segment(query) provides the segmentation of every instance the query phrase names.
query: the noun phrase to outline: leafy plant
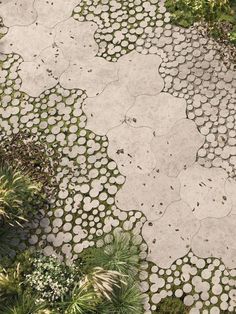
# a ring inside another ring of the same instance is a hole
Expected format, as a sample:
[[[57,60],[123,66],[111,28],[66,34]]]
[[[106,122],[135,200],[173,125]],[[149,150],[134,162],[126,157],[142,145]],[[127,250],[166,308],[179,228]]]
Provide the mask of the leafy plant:
[[[58,164],[58,154],[55,150],[52,157],[50,153],[44,143],[38,141],[30,134],[28,130],[23,130],[16,134],[1,137],[0,148],[0,160],[7,160],[9,165],[13,167],[17,167],[24,172],[28,172],[33,180],[41,183],[48,188],[52,184],[51,180],[54,176],[55,170]],[[51,158],[47,158],[49,154]]]
[[[35,254],[28,252],[20,254],[11,265],[8,258],[4,263],[7,267],[2,269],[0,276],[0,290],[2,293],[0,300],[4,301],[0,307],[0,314],[54,314],[58,313],[69,314],[139,314],[143,313],[142,300],[141,294],[135,280],[139,265],[139,251],[137,247],[133,245],[130,236],[120,234],[115,236],[112,242],[104,247],[92,251],[84,256],[81,270],[75,265],[68,266],[64,263],[59,261],[55,256],[48,257],[39,252]],[[89,260],[89,264],[85,266],[85,260]],[[102,268],[101,264],[106,266],[106,269]],[[128,279],[127,272],[131,278],[133,279]],[[99,260],[94,253],[99,255]],[[124,271],[120,273],[117,269]],[[30,294],[34,297],[29,298]]]
[[[78,270],[76,267],[68,266],[61,262],[54,256],[48,257],[49,256],[44,256],[40,253],[37,253],[35,257],[31,259],[31,264],[33,265],[33,269],[30,273],[26,275],[26,280],[25,284],[30,286],[34,293],[38,295],[38,301],[48,302],[49,304],[53,304],[58,301],[62,301],[69,292],[74,286],[74,282],[77,282],[78,278]]]
[[[126,284],[122,280],[123,276],[119,273],[115,271],[107,270],[97,267],[92,270],[89,274],[83,276],[79,282],[74,288],[72,294],[61,304],[64,310],[63,313],[70,314],[82,314],[95,313],[98,305],[105,300],[111,301],[114,296],[113,293],[115,287],[119,288],[121,283]]]
[[[105,270],[99,267],[96,267],[88,274],[83,278],[82,283],[86,286],[93,289],[96,294],[99,298],[105,298],[109,300],[111,300],[111,296],[113,296],[113,293],[114,287],[120,288],[120,283],[126,284],[125,283],[122,279],[122,274],[116,271],[109,270]]]
[[[172,23],[179,25],[183,27],[188,27],[192,26],[196,22],[201,22],[206,30],[207,34],[217,39],[224,40],[235,44],[235,32],[234,28],[236,24],[236,8],[235,3],[231,0],[166,0],[165,4],[167,9],[171,14]]]
[[[14,230],[8,226],[1,226],[0,229],[0,258],[2,258],[5,256],[14,255],[14,249],[16,249],[12,242],[12,240],[15,235],[15,230]]]
[[[42,310],[46,307],[45,306],[44,304],[37,304],[36,299],[36,298],[31,295],[27,293],[24,293],[19,295],[15,302],[11,305],[4,306],[0,311],[1,314],[34,314],[47,313],[45,309],[44,313]],[[50,314],[49,310],[48,314]]]
[[[209,22],[212,21],[216,21],[220,16],[225,15],[231,15],[231,9],[229,0],[166,0],[165,4],[168,10],[172,15],[172,21],[182,26],[187,27],[191,26],[195,22],[199,21],[202,19]]]
[[[0,219],[12,225],[15,223],[19,223],[25,220],[26,213],[29,209],[30,205],[30,201],[32,200],[36,193],[40,191],[40,185],[35,184],[31,182],[30,178],[25,174],[20,171],[9,166],[4,163],[0,164]]]
[[[23,290],[28,290],[24,283],[25,279],[25,274],[30,271],[32,266],[30,260],[32,253],[29,251],[25,251],[16,255],[14,258],[6,257],[1,260],[0,273],[0,304],[4,301],[9,301],[11,304],[11,300],[16,298],[21,295]]]
[[[54,312],[54,310],[49,309],[48,304],[39,299],[38,295],[31,289],[27,283],[26,276],[27,273],[31,272],[32,268],[32,260],[33,253],[29,251],[26,251],[19,254],[12,259],[8,257],[1,260],[0,275],[0,314],[58,314],[58,311]]]
[[[182,300],[178,298],[174,297],[167,297],[158,304],[157,307],[156,313],[161,314],[167,314],[165,313],[172,314],[186,314],[189,312],[187,308],[184,304]]]
[[[236,44],[236,24],[231,32],[229,32],[229,40],[234,44]]]
[[[122,234],[118,233],[120,234],[115,235],[112,242],[106,245],[102,248],[90,248],[86,250],[81,254],[82,262],[84,266],[86,274],[91,269],[95,267],[100,267],[104,269],[117,271],[122,274],[130,275],[135,276],[137,272],[140,265],[139,251],[138,247],[132,244],[131,238],[129,234]]]
[[[102,303],[98,309],[98,313],[101,314],[142,314],[143,312],[142,297],[139,289],[137,285],[133,281],[129,281],[127,285],[122,285],[121,288],[115,288],[114,290],[114,294],[111,301],[107,300]]]
[[[81,265],[83,270],[86,274],[85,280],[89,282],[101,300],[98,304],[96,311],[96,313],[103,314],[134,314],[143,313],[142,298],[138,287],[135,281],[140,265],[139,248],[132,243],[131,235],[127,233],[123,234],[119,233],[114,235],[113,240],[108,244],[101,248],[90,248],[84,251],[81,255]],[[105,279],[109,273],[116,277],[112,280]],[[104,287],[108,288],[106,289],[106,293],[104,293]],[[105,269],[108,273],[104,272]],[[97,272],[99,275],[97,278]],[[133,279],[128,279],[130,277]]]
[[[21,285],[20,278],[20,264],[17,264],[16,268],[11,272],[3,268],[0,271],[0,301],[2,302],[6,299],[10,297],[15,296],[20,292],[20,283]]]
[[[79,283],[73,290],[70,297],[65,301],[60,304],[61,308],[64,309],[64,313],[67,314],[82,314],[95,313],[95,312],[97,305],[100,301],[95,291],[85,283]]]

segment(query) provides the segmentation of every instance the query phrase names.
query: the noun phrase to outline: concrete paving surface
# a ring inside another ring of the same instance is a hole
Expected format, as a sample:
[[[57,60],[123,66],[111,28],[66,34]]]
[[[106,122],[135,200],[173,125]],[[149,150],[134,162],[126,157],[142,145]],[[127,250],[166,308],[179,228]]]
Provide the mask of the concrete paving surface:
[[[194,28],[184,29],[170,24],[170,16],[162,0],[80,0],[0,0],[1,32],[0,47],[0,124],[1,136],[15,134],[26,129],[60,154],[59,166],[55,175],[58,185],[57,197],[51,201],[52,210],[43,214],[43,218],[34,222],[29,241],[31,245],[43,245],[45,254],[49,255],[58,250],[69,259],[75,259],[84,248],[110,241],[112,233],[132,231],[134,244],[141,245],[143,263],[140,278],[141,288],[145,298],[145,314],[153,313],[161,300],[169,296],[175,296],[183,299],[186,306],[190,307],[190,314],[236,313],[236,85],[236,74],[233,64],[226,66],[220,57],[216,44],[213,40],[201,37]]]

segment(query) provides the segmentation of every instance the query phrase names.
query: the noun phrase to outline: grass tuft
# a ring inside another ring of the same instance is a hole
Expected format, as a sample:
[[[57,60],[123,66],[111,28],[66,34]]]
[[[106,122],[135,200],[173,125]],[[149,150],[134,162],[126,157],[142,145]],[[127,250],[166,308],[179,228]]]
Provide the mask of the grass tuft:
[[[81,254],[82,261],[86,269],[86,272],[95,267],[100,267],[109,270],[113,270],[125,275],[134,276],[136,275],[140,265],[139,251],[138,247],[132,244],[132,240],[129,234],[122,234],[118,233],[120,234],[115,235],[112,242],[106,245],[102,248],[97,248],[93,247],[86,250]]]

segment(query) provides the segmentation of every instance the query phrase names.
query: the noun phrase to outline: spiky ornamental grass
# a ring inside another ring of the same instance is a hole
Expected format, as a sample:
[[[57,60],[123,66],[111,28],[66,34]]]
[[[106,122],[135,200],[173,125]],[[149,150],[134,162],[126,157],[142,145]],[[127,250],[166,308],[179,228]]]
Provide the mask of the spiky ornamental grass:
[[[65,301],[60,304],[60,307],[63,311],[63,313],[68,314],[82,314],[95,313],[97,306],[100,302],[101,301],[94,290],[87,286],[87,284],[83,283],[78,283],[74,288],[69,298]]]
[[[15,297],[19,294],[21,290],[20,285],[21,284],[20,279],[20,264],[17,264],[14,270],[10,272],[3,268],[0,268],[0,301],[1,303]]]
[[[39,314],[37,310],[45,308],[45,305],[41,304],[37,304],[35,296],[30,293],[24,289],[23,284],[22,271],[20,263],[17,264],[8,269],[1,268],[0,271],[0,314]]]
[[[33,206],[35,205],[35,195],[39,193],[41,189],[41,184],[36,184],[30,180],[30,178],[27,173],[23,173],[16,168],[9,166],[5,163],[1,163],[0,166],[0,220],[4,221],[11,225],[20,224],[26,220],[27,215],[30,210],[34,210]]]
[[[104,269],[116,271],[122,274],[130,276],[135,276],[140,266],[139,249],[137,246],[133,245],[131,237],[129,234],[123,234],[119,233],[119,234],[114,235],[113,241],[102,248],[98,248],[94,247],[86,250],[81,254],[82,262],[87,273],[89,272],[89,270],[95,267],[100,267]]]
[[[142,297],[136,280],[136,276],[140,267],[139,247],[135,246],[132,242],[131,234],[118,233],[114,235],[112,242],[100,248],[90,248],[84,251],[81,256],[82,263],[82,267],[85,273],[88,274],[88,280],[92,281],[89,277],[94,271],[98,267],[120,274],[119,283],[111,285],[110,296],[100,294],[101,298],[101,302],[99,302],[95,312],[97,314],[142,314],[143,312]],[[81,312],[81,314],[87,314],[87,312]]]
[[[141,293],[137,284],[131,280],[125,285],[123,283],[120,288],[115,288],[114,290],[114,294],[111,300],[107,300],[100,304],[97,313],[102,314],[141,314],[144,312],[143,309],[142,298]]]
[[[92,270],[88,275],[85,275],[74,289],[70,298],[66,302],[62,302],[62,307],[64,307],[64,313],[69,314],[79,314],[98,313],[96,308],[99,308],[99,304],[106,300],[111,301],[114,296],[114,288],[120,288],[121,283],[126,284],[122,279],[123,275],[115,271],[107,270],[97,267]]]
[[[7,305],[0,309],[0,314],[41,314],[46,313],[50,314],[51,313],[49,310],[47,311],[43,309],[47,306],[43,304],[37,304],[35,297],[30,294],[26,293],[21,293],[23,294],[18,295],[18,297],[14,303],[13,305]]]
[[[106,299],[111,300],[113,296],[114,290],[114,288],[120,288],[120,284],[126,284],[124,280],[123,280],[125,276],[120,273],[116,271],[110,270],[104,270],[103,268],[99,267],[95,267],[93,270],[82,279],[82,284],[88,287],[88,289],[93,289],[99,299],[105,298]]]

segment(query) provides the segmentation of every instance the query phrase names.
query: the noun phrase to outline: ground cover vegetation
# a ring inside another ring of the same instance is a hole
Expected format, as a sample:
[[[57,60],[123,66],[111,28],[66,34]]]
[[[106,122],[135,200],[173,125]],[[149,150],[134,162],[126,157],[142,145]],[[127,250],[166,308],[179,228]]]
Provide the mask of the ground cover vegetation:
[[[210,34],[216,38],[221,38],[226,39],[230,42],[236,44],[236,4],[234,0],[171,0],[166,0],[166,6],[171,15],[172,22],[179,25],[183,27],[188,27],[192,26],[196,22],[206,22],[208,25]]]

